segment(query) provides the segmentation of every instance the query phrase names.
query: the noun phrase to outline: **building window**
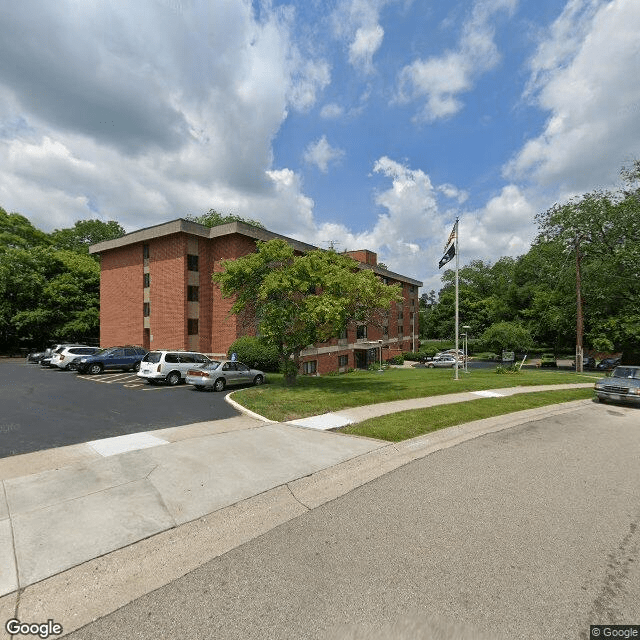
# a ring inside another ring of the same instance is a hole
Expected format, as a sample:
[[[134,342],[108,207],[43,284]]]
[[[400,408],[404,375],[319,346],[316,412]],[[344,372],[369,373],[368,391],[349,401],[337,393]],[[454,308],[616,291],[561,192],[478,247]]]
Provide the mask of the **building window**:
[[[388,325],[383,325],[383,337],[388,338],[389,333],[389,329]]]
[[[143,244],[143,259],[148,259],[149,257],[149,245],[147,244]]]
[[[348,366],[348,355],[340,355],[342,356],[338,356],[338,366],[340,367],[344,367]]]
[[[144,273],[143,276],[143,288],[149,288],[150,286],[150,274],[148,273]]]
[[[342,329],[341,330],[338,335],[338,339],[345,340],[343,339],[347,339],[347,329],[346,327]]]
[[[199,329],[198,325],[199,323],[198,319],[188,319],[188,335],[198,335],[198,329]]]
[[[315,374],[317,370],[317,361],[308,361],[303,363],[303,374],[308,375]]]
[[[143,316],[145,317],[149,317],[150,315],[150,303],[146,302],[147,303],[143,303]]]
[[[190,302],[198,302],[199,300],[199,287],[197,286],[188,286],[187,289],[187,300]]]
[[[367,337],[367,326],[365,325],[358,325],[357,327],[356,334],[356,338],[359,339],[366,339]]]
[[[187,265],[188,271],[198,272],[199,270],[198,260],[198,256],[189,254],[187,256]]]

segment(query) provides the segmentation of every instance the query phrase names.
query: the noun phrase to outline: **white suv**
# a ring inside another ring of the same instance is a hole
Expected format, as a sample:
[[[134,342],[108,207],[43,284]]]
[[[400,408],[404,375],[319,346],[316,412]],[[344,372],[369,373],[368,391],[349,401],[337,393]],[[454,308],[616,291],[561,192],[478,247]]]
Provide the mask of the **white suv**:
[[[149,384],[154,384],[162,380],[172,386],[184,381],[189,369],[197,369],[209,363],[210,359],[202,353],[173,350],[158,350],[147,353],[140,363],[140,369],[136,375],[141,378],[146,379]]]
[[[81,357],[86,357],[94,354],[101,349],[98,347],[92,347],[84,345],[75,345],[71,346],[66,346],[58,348],[53,355],[50,362],[50,366],[55,366],[63,370],[68,370],[71,368],[75,368]]]

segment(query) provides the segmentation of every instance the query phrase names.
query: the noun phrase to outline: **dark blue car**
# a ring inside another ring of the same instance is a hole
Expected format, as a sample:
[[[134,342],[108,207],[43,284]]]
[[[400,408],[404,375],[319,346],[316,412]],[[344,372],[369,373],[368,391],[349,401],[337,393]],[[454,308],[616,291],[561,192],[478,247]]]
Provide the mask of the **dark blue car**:
[[[111,347],[103,350],[91,356],[83,357],[77,364],[78,371],[82,373],[99,374],[108,369],[116,369],[123,370],[138,371],[140,367],[140,363],[147,351],[141,347],[129,346],[123,347]]]

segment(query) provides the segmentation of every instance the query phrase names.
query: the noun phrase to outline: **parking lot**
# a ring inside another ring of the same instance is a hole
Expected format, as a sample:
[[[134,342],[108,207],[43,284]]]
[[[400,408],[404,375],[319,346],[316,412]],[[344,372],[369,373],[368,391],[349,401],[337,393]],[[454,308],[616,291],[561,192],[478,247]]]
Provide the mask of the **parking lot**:
[[[0,458],[20,454],[110,437],[175,426],[232,417],[239,413],[224,400],[226,393],[198,393],[193,387],[183,384],[175,386],[149,386],[133,373],[108,372],[98,375],[85,375],[27,364],[22,360],[1,360],[0,366]]]

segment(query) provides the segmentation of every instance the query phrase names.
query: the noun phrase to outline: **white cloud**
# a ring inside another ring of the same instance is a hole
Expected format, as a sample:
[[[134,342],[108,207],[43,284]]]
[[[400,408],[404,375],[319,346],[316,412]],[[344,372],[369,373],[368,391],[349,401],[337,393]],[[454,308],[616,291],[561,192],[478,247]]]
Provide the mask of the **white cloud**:
[[[375,193],[375,202],[383,209],[368,229],[357,234],[341,223],[323,223],[301,238],[321,246],[337,241],[339,250],[367,248],[378,253],[378,259],[395,271],[423,281],[425,290],[441,288],[441,273],[436,269],[456,217],[460,217],[460,259],[462,265],[474,259],[495,261],[497,256],[516,256],[526,253],[536,233],[534,219],[539,203],[534,201],[516,185],[507,185],[481,209],[474,211],[462,210],[455,206],[466,200],[466,193],[453,185],[433,185],[428,173],[383,156],[374,163],[373,171],[392,181],[388,189]]]
[[[96,4],[62,0],[56,3],[36,2],[38,19],[34,19],[34,2],[15,3],[3,11],[3,36],[0,40],[0,192],[1,206],[24,213],[39,227],[47,229],[90,217],[116,218],[129,230],[214,207],[254,218],[265,214],[264,224],[281,227],[281,220],[305,220],[313,203],[300,192],[301,184],[274,171],[272,144],[290,109],[309,110],[331,79],[327,61],[302,54],[295,43],[295,15],[291,10],[263,4],[257,14],[249,0],[217,0],[215,6],[198,0],[182,4],[153,2]]]
[[[344,114],[344,108],[339,105],[335,103],[328,103],[321,108],[320,117],[327,119],[336,119],[341,118]]]
[[[531,75],[524,95],[530,95],[546,83],[553,74],[570,62],[582,46],[584,40],[588,34],[595,13],[603,4],[606,0],[568,0],[560,16],[555,20],[550,29],[545,30],[536,52],[530,61]]]
[[[457,200],[462,193],[452,185],[434,186],[426,173],[419,169],[413,169],[384,155],[374,163],[373,171],[391,181],[390,188],[375,193],[375,202],[383,210],[372,223],[370,228],[358,233],[352,231],[346,225],[338,223],[325,223],[318,226],[313,233],[306,236],[307,241],[320,246],[336,241],[340,250],[368,249],[378,253],[378,260],[388,265],[393,271],[424,280],[433,288],[439,289],[439,277],[431,275],[441,256],[441,245],[446,239],[456,214],[443,207],[439,194],[443,194],[445,198]]]
[[[334,35],[348,42],[348,57],[350,64],[364,73],[369,74],[374,71],[373,57],[383,43],[384,30],[380,24],[380,13],[385,6],[395,0],[342,0],[338,5],[332,16]]]
[[[362,68],[369,73],[373,71],[373,56],[382,44],[384,31],[379,24],[361,27],[356,30],[355,37],[349,48],[349,61],[353,66]]]
[[[414,100],[424,100],[424,106],[416,117],[417,121],[430,122],[451,116],[462,110],[463,104],[459,96],[471,89],[477,77],[495,67],[501,59],[493,40],[495,15],[504,10],[510,15],[516,7],[516,0],[477,0],[470,16],[463,25],[457,48],[446,52],[439,56],[416,60],[402,69],[399,75],[398,91],[394,100],[404,103]]]
[[[333,147],[329,144],[325,135],[315,142],[309,144],[306,149],[303,156],[305,161],[316,166],[323,173],[327,173],[329,163],[339,161],[344,155],[344,150]]]
[[[613,0],[593,13],[595,3],[584,3],[586,22],[580,27],[585,36],[568,51],[557,52],[563,48],[557,42],[566,29],[567,16],[576,11],[578,3],[571,1],[552,29],[550,38],[541,44],[531,62],[532,72],[529,88],[535,87],[537,104],[550,114],[544,130],[539,136],[528,141],[505,168],[507,178],[536,181],[540,186],[555,189],[561,197],[590,190],[596,186],[608,186],[615,183],[618,169],[631,158],[637,157],[640,134],[640,85],[634,80],[638,76],[640,17],[640,5],[633,0]]]

